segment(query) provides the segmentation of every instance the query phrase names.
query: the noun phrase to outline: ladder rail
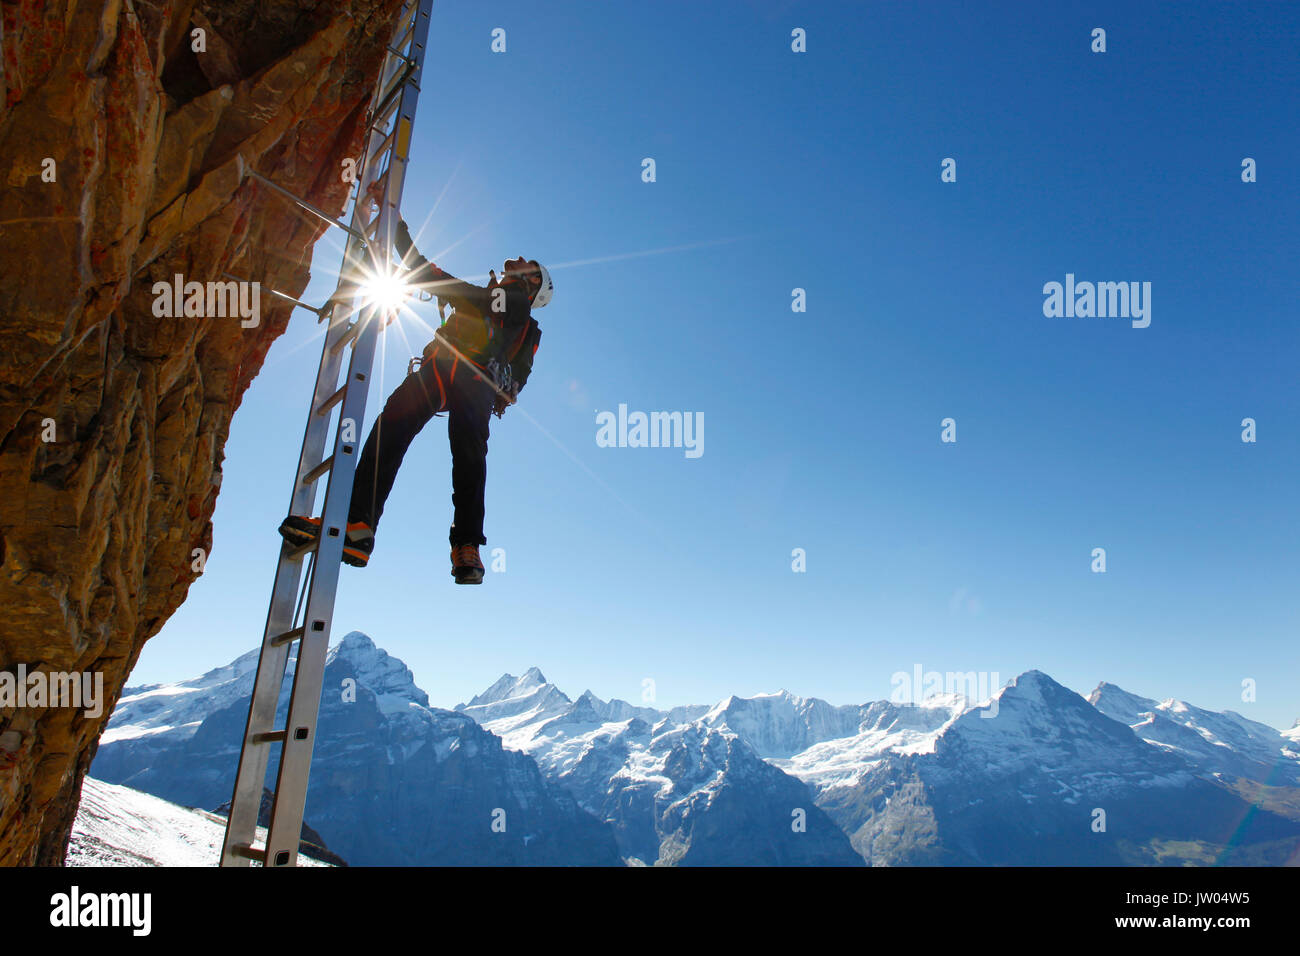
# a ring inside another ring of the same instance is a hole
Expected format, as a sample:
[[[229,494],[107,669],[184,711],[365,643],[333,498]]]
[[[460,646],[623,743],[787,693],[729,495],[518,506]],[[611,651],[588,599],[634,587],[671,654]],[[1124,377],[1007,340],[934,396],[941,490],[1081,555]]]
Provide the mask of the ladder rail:
[[[306,209],[348,232],[337,291],[317,313],[329,317],[288,513],[308,516],[318,496],[317,478],[327,474],[321,536],[306,548],[281,547],[220,861],[222,866],[296,866],[328,647],[359,444],[355,432],[363,421],[378,338],[388,318],[378,305],[362,304],[356,287],[365,269],[391,268],[395,222],[403,188],[433,0],[410,0],[398,18],[393,37],[409,54],[388,50],[372,99],[367,124],[367,146],[347,227],[255,173],[249,173]],[[276,744],[281,748],[265,847],[252,847],[271,751]],[[285,727],[274,726],[293,644],[298,645]],[[324,456],[334,406],[340,407],[330,459]],[[381,183],[378,216],[369,218],[373,187]],[[296,626],[300,589],[307,600],[302,626]],[[302,590],[303,557],[311,555],[312,572]],[[339,385],[345,347],[352,345],[345,381]],[[392,131],[378,130],[377,121],[392,118]],[[396,95],[396,112],[386,104]]]
[[[236,853],[236,847],[251,844],[255,832],[270,755],[268,746],[256,740],[256,735],[273,730],[290,649],[289,645],[274,642],[276,637],[291,630],[294,624],[292,611],[298,594],[301,577],[301,560],[288,557],[282,553],[278,562],[245,731],[222,855],[222,866],[248,866],[252,861],[247,855]],[[290,503],[290,512],[301,511],[309,505],[311,488],[302,481],[303,473],[311,469],[313,459],[319,459],[326,441],[328,424],[315,415],[309,415]],[[317,398],[331,380],[336,381],[342,362],[341,356],[330,348],[333,340],[344,334],[346,322],[333,322],[327,331],[312,404],[319,404]]]
[[[266,846],[268,865],[295,865],[304,812],[317,720],[323,688],[325,663],[332,626],[332,615],[342,558],[355,466],[360,450],[358,441],[345,442],[340,434],[327,488],[312,584],[308,596],[285,728],[289,731],[283,743]],[[382,323],[377,309],[371,307],[361,319],[365,324],[353,352],[352,368],[370,367]],[[362,421],[368,390],[350,387],[343,401],[341,416]]]

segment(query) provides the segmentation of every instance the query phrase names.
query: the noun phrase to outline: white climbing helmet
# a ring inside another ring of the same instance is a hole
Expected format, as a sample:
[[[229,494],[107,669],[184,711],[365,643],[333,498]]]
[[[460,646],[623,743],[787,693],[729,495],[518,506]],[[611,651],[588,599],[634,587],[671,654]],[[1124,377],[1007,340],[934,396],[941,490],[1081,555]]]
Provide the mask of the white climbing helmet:
[[[540,273],[541,284],[533,297],[532,308],[542,308],[550,302],[553,296],[553,283],[549,271],[535,260],[531,260],[530,264],[535,265]]]

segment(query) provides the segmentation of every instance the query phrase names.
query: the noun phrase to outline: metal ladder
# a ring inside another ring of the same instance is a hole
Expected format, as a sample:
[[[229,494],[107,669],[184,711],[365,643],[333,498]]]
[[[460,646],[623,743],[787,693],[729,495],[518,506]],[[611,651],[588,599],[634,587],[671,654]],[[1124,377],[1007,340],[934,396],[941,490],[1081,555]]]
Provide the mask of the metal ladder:
[[[312,516],[321,478],[326,478],[321,534],[317,541],[296,548],[284,542],[278,562],[220,862],[221,866],[296,866],[329,639],[362,424],[378,335],[390,317],[379,304],[365,302],[359,290],[366,269],[392,269],[393,234],[405,178],[433,0],[408,0],[399,15],[370,106],[366,150],[360,169],[349,227],[249,169],[244,173],[308,212],[349,233],[336,292],[318,309],[278,292],[280,296],[329,320],[288,513]],[[282,748],[265,846],[254,846],[257,822],[272,747]],[[297,656],[285,727],[275,728],[275,717],[291,649],[296,643]],[[305,615],[299,624],[297,607],[305,557],[309,568],[305,588]],[[339,409],[330,456],[323,456],[335,408]],[[345,381],[339,384],[343,353],[351,346]]]

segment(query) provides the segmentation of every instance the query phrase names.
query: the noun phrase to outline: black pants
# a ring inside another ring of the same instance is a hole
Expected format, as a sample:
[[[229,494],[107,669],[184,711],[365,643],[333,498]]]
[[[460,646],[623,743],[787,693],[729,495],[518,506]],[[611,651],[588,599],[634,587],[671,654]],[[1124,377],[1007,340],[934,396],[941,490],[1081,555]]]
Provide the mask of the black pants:
[[[485,480],[490,418],[494,405],[495,393],[491,384],[476,376],[474,367],[463,361],[457,361],[441,344],[431,353],[417,371],[408,375],[389,397],[367,439],[356,468],[349,521],[366,521],[376,529],[407,447],[433,415],[444,410],[448,412],[448,433],[453,462],[452,477],[454,516],[449,535],[450,545],[487,544],[483,532]]]

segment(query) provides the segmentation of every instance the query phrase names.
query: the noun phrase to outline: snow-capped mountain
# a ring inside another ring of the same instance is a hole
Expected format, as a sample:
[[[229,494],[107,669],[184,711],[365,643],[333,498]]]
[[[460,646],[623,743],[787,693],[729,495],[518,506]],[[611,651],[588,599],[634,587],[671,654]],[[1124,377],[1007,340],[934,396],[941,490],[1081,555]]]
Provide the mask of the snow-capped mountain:
[[[483,693],[476,696],[467,704],[458,704],[453,710],[471,717],[502,737],[514,727],[538,722],[563,713],[573,704],[556,686],[548,682],[537,667],[532,667],[518,678],[506,673]]]
[[[572,792],[582,807],[614,826],[623,857],[636,863],[669,865],[861,865],[842,833],[813,805],[808,788],[764,761],[747,742],[715,720],[711,726],[699,720],[711,711],[705,706],[689,706],[662,711],[617,700],[603,701],[588,690],[573,702],[533,667],[517,678],[507,673],[481,694],[456,708],[503,738],[505,746],[531,755],[548,779]]]
[[[1175,701],[1157,703],[1104,683],[1088,698],[1030,670],[982,702],[948,693],[912,705],[884,701],[839,705],[782,691],[666,710],[601,699],[589,690],[572,699],[534,667],[517,677],[508,673],[454,712],[433,708],[404,665],[355,632],[330,651],[307,819],[348,863],[594,863],[783,865],[1280,863],[1300,849],[1300,725],[1282,733],[1229,712],[1218,714]],[[192,805],[214,807],[229,796],[256,660],[253,653],[189,682],[127,689],[111,720],[93,769],[98,776]],[[503,808],[511,836],[490,833],[490,815]],[[355,680],[355,701],[342,691]]]
[[[225,830],[225,818],[206,811],[182,806],[134,789],[106,783],[88,776],[83,781],[82,794],[65,861],[68,866],[146,867],[151,866],[218,866]],[[300,854],[299,864],[305,866],[323,866],[327,864]],[[265,840],[265,829],[258,827],[258,838]]]
[[[933,708],[934,731],[899,733],[898,742],[877,746],[872,738],[824,744],[797,757],[790,770],[819,787],[818,801],[851,836],[855,848],[872,863],[994,864],[1114,864],[1230,861],[1237,862],[1280,862],[1300,842],[1300,821],[1257,809],[1235,792],[1205,777],[1203,768],[1179,754],[1152,745],[1040,671],[1028,671],[999,691],[993,702],[949,710]],[[872,732],[888,734],[897,727],[890,712],[882,708],[883,725]],[[849,770],[856,757],[865,770],[855,779]]]
[[[843,737],[822,740],[787,759],[772,759],[774,763],[813,786],[819,792],[825,788],[854,782],[877,763],[891,755],[904,755],[933,752],[941,732],[970,706],[970,702],[960,695],[942,694],[931,697],[919,704],[899,704],[881,700],[858,708],[861,715],[857,732]]]
[[[1271,785],[1300,785],[1300,737],[1248,719],[1232,711],[1212,712],[1175,699],[1158,702],[1129,693],[1114,685],[1103,682],[1087,698],[1099,711],[1131,727],[1138,736],[1149,743],[1182,755],[1206,772],[1245,777]]]
[[[1258,858],[1237,855],[1244,862],[1275,858],[1284,850],[1273,843],[1300,838],[1300,823],[1271,813],[1250,813],[1246,799],[1213,781],[1204,763],[1145,741],[1128,726],[1036,670],[1022,675],[983,703],[944,693],[913,705],[884,701],[841,706],[784,692],[729,698],[695,716],[673,719],[653,709],[644,717],[610,720],[590,691],[572,703],[534,669],[525,678],[504,677],[463,711],[478,714],[512,747],[532,755],[548,778],[572,791],[584,807],[616,826],[625,856],[669,862],[681,838],[674,830],[673,804],[707,803],[711,789],[740,779],[754,756],[804,783],[818,806],[840,826],[864,861],[876,864],[943,863],[1110,863],[1198,861],[1230,844],[1235,824],[1250,815],[1250,825],[1235,836],[1257,845]],[[1231,737],[1232,745],[1263,747],[1266,735],[1256,730],[1253,737]],[[510,704],[545,699],[545,707]],[[714,767],[713,775],[697,775],[703,765]],[[1217,715],[1234,727],[1242,718]],[[732,786],[753,803],[757,795]]]
[[[253,650],[228,664],[214,669],[196,678],[171,684],[156,684],[125,688],[114,711],[111,725],[101,737],[101,745],[117,740],[143,737],[159,731],[191,736],[206,714],[216,707],[225,706],[250,692],[259,657],[259,650]]]
[[[832,782],[823,761],[802,760],[800,768],[812,779],[826,782],[817,799],[851,835],[855,848],[874,863],[1006,864],[1010,863],[1119,862],[1114,849],[1116,821],[1103,834],[1091,830],[1093,808],[1111,808],[1115,816],[1138,792],[1161,791],[1169,802],[1183,799],[1195,776],[1185,764],[1148,746],[1125,726],[1102,715],[1079,696],[1037,671],[1028,671],[995,694],[996,706],[978,705],[953,713],[930,733],[901,737],[899,744],[887,746],[857,779]],[[827,747],[824,756],[843,766],[843,757]],[[930,716],[937,724],[946,709],[935,707]],[[1154,822],[1144,813],[1140,827]]]
[[[568,794],[549,785],[528,757],[502,748],[501,741],[464,715],[431,707],[404,664],[375,646],[367,636],[353,631],[329,651],[305,818],[324,837],[330,848],[354,865],[619,864],[611,829],[581,810]],[[215,807],[230,798],[255,667],[247,655],[194,681],[126,690],[92,765],[95,775],[191,806]],[[279,711],[283,721],[290,681],[286,678]]]
[[[555,685],[548,682],[537,667],[532,667],[519,678],[506,673],[484,692],[476,696],[467,704],[459,704],[453,709],[473,718],[487,729],[509,741],[515,730],[526,729],[525,739],[530,737],[539,725],[553,718],[574,714],[589,714],[592,720],[615,722],[638,718],[652,724],[666,719],[675,724],[695,719],[708,711],[709,707],[692,705],[662,711],[649,707],[636,706],[619,699],[603,701],[587,689],[575,703]]]
[[[708,711],[700,720],[708,727],[726,727],[741,736],[765,758],[789,758],[822,741],[852,736],[858,732],[864,716],[864,708],[856,705],[835,706],[816,698],[801,698],[783,690],[774,694],[763,694],[748,698],[731,696]]]

